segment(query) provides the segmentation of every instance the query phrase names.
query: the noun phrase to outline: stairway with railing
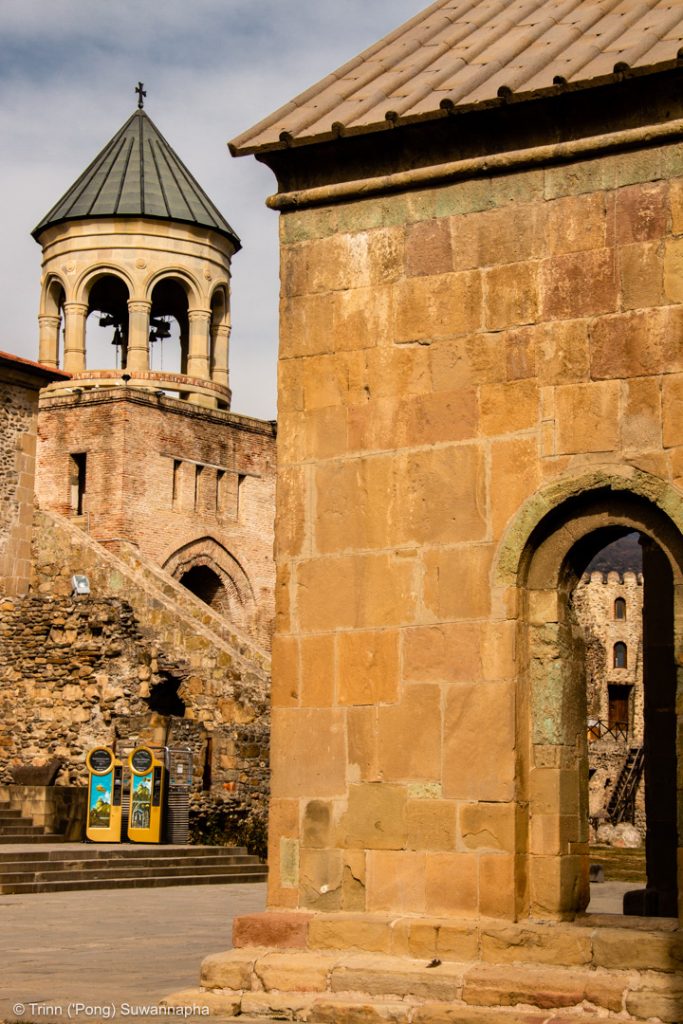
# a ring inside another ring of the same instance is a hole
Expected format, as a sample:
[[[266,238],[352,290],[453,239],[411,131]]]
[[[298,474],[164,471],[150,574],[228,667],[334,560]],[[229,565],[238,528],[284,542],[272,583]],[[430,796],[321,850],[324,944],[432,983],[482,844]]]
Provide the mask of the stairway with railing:
[[[607,818],[611,824],[617,824],[628,818],[632,818],[636,791],[642,775],[644,764],[644,752],[642,746],[638,747],[630,747],[621,770],[614,787],[607,806]]]

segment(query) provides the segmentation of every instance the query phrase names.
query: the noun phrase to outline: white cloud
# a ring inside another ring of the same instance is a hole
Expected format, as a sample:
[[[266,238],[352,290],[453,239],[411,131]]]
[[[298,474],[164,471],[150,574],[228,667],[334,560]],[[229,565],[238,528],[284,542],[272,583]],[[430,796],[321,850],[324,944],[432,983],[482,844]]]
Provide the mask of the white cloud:
[[[142,78],[148,93],[146,110],[240,236],[244,247],[233,262],[233,334],[230,362],[235,410],[274,419],[278,289],[277,215],[264,207],[265,197],[276,188],[272,173],[252,158],[230,159],[225,143],[420,10],[420,0],[208,0],[115,0],[4,0],[0,6],[0,136],[4,155],[0,164],[0,274],[5,286],[0,348],[31,358],[36,358],[40,252],[29,233],[135,108],[134,85]]]

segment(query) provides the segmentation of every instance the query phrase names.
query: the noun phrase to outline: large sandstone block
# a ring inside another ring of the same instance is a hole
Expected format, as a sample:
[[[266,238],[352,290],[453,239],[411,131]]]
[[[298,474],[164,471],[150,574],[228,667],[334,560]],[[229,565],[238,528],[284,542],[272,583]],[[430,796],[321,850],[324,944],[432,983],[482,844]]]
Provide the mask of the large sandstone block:
[[[608,214],[613,214],[612,204],[605,193],[596,191],[592,194],[561,197],[545,203],[545,221],[544,234],[545,252],[549,255],[558,255],[588,250],[601,249],[611,244],[610,231],[608,224]]]
[[[617,381],[604,381],[582,384],[560,385],[556,390],[557,434],[557,453],[609,452],[618,448],[619,432],[618,410],[619,406],[619,385]]]
[[[534,924],[530,922],[515,925],[493,924],[487,923],[481,930],[481,954],[483,960],[496,963],[530,963],[568,966],[590,964],[592,955],[591,931],[587,928],[557,925],[551,927]]]
[[[500,384],[483,385],[480,391],[481,413],[481,433],[488,437],[513,433],[537,427],[539,416],[539,392],[534,380],[521,380]]]
[[[453,548],[427,549],[423,557],[425,571],[424,582],[424,602],[429,613],[437,620],[473,619],[486,616],[490,609],[490,593],[488,585],[482,586],[482,580],[488,581],[493,551],[488,544]]]
[[[414,850],[451,850],[455,847],[456,835],[456,823],[455,804],[447,801],[423,799],[421,800],[408,800],[406,807],[407,847]]]
[[[441,688],[432,684],[410,684],[403,687],[400,702],[394,706],[379,706],[378,711],[378,764],[383,777],[392,782],[403,780],[414,781],[439,780],[441,769]]]
[[[423,963],[401,958],[352,955],[345,958],[333,969],[331,977],[331,989],[336,992],[355,991],[368,993],[374,996],[393,996],[418,998],[457,999],[462,989],[463,974],[461,965],[445,963],[432,970],[426,970]]]
[[[333,957],[319,953],[315,954],[308,952],[299,954],[271,953],[259,957],[255,966],[255,973],[266,992],[274,991],[285,992],[322,992],[327,990],[329,976],[335,961]]]
[[[416,597],[413,560],[385,554],[364,554],[312,559],[299,563],[296,568],[297,598],[299,625],[304,632],[343,628],[369,628],[396,625],[413,620]]]
[[[605,248],[558,256],[542,261],[540,272],[540,319],[548,321],[598,315],[613,312],[617,309],[618,295],[618,284],[613,249]]]
[[[614,1012],[622,1011],[623,997],[631,977],[627,972],[599,972],[565,968],[535,967],[517,965],[514,970],[502,966],[481,964],[467,970],[464,979],[463,998],[466,1003],[477,1005],[502,1006],[512,1006],[524,1004],[550,1009],[579,1006],[585,1001]]]
[[[297,798],[303,795],[320,798],[344,794],[346,790],[346,734],[344,712],[336,709],[284,709],[273,709],[271,758],[272,772],[272,796],[283,798]]]
[[[477,912],[479,891],[478,857],[472,853],[431,852],[427,855],[426,868],[426,913],[433,915],[445,915],[465,917],[473,916]]]
[[[536,262],[525,262],[493,267],[484,272],[483,277],[485,302],[484,325],[487,330],[499,330],[518,325],[535,323],[538,317],[539,298],[538,267]]]
[[[302,636],[299,641],[299,663],[300,669],[299,698],[302,707],[331,707],[335,701],[336,663],[336,640],[333,634]]]
[[[339,824],[339,836],[342,845],[347,848],[400,850],[405,846],[407,830],[405,817],[406,805],[406,792],[404,787],[382,783],[373,784],[351,785],[348,792],[348,807]]]
[[[428,855],[420,851],[369,850],[367,856],[367,902],[368,910],[413,913],[424,913],[426,909],[425,887],[426,883],[425,872]]]
[[[477,623],[446,623],[401,630],[403,658],[403,680],[410,682],[440,682],[475,681],[482,677],[481,625]]]
[[[512,799],[514,791],[514,695],[512,685],[507,683],[463,684],[448,686],[445,698],[443,772],[444,797],[451,799],[506,802]]]
[[[683,326],[683,308],[665,306],[655,309],[637,310],[599,319],[591,326],[591,373],[594,378],[611,379],[668,373],[683,370],[683,358],[676,340]]]
[[[389,918],[378,919],[359,914],[338,913],[334,915],[315,915],[311,920],[308,932],[308,947],[313,950],[348,950],[353,949],[370,952],[389,953],[392,948],[392,935]]]
[[[488,803],[460,803],[458,819],[460,842],[463,848],[469,850],[479,850],[515,852],[515,805],[511,803]]]
[[[409,453],[400,461],[400,506],[403,513],[401,534],[404,543],[421,542],[448,544],[480,540],[486,536],[486,517],[485,513],[486,475],[484,452],[479,445],[466,444],[442,447]]]
[[[259,951],[251,946],[247,949],[234,949],[221,953],[211,954],[203,959],[200,970],[200,983],[203,988],[211,990],[216,989],[248,990],[252,988],[252,980],[254,967]]]
[[[408,1024],[410,1009],[409,1004],[396,1000],[374,1000],[370,1002],[368,997],[359,996],[355,998],[340,996],[336,998],[331,995],[327,997],[318,997],[311,1007],[306,1018],[309,1024],[339,1024],[340,1020],[347,1024]]]
[[[482,312],[482,283],[478,270],[464,272],[407,278],[396,285],[393,334],[394,342],[418,342],[430,339],[467,333],[476,330],[481,326]]]
[[[399,676],[399,635],[396,630],[360,631],[339,634],[339,665],[338,700],[341,705],[374,705],[394,702],[398,699]]]
[[[313,916],[306,912],[284,912],[268,911],[263,913],[239,916],[233,920],[233,945],[236,951],[241,947],[280,948],[289,948],[306,949],[308,929]],[[224,956],[236,955],[239,959],[237,952],[232,951]]]
[[[537,375],[539,385],[552,385],[587,381],[590,376],[590,358],[588,332],[589,321],[585,319],[554,321],[537,325],[535,330]]]

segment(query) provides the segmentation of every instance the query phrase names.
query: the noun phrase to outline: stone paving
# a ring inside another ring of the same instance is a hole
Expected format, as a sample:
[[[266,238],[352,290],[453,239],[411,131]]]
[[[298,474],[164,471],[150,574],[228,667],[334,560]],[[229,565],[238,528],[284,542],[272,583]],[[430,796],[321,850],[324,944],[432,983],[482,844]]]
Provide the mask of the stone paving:
[[[125,1007],[154,1006],[165,994],[198,985],[200,961],[208,954],[230,948],[232,916],[263,910],[265,903],[265,884],[191,886],[170,888],[0,896],[0,1021],[43,1022],[47,1020],[71,1019],[80,1022],[106,1020],[141,1020]]]

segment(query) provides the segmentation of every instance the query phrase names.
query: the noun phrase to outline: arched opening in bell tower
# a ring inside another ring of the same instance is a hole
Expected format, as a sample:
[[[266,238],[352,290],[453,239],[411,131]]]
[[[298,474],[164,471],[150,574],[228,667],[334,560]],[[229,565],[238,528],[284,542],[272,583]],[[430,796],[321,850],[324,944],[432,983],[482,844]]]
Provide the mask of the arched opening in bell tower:
[[[152,291],[152,303],[150,317],[149,350],[149,361],[150,369],[157,372],[187,374],[189,343],[188,295],[184,284],[176,278],[168,277],[157,282]]]
[[[88,296],[85,347],[87,369],[107,369],[126,370],[128,366],[129,328],[129,312],[128,308],[129,292],[127,285],[121,278],[113,274],[106,274],[97,278],[90,288]]]

